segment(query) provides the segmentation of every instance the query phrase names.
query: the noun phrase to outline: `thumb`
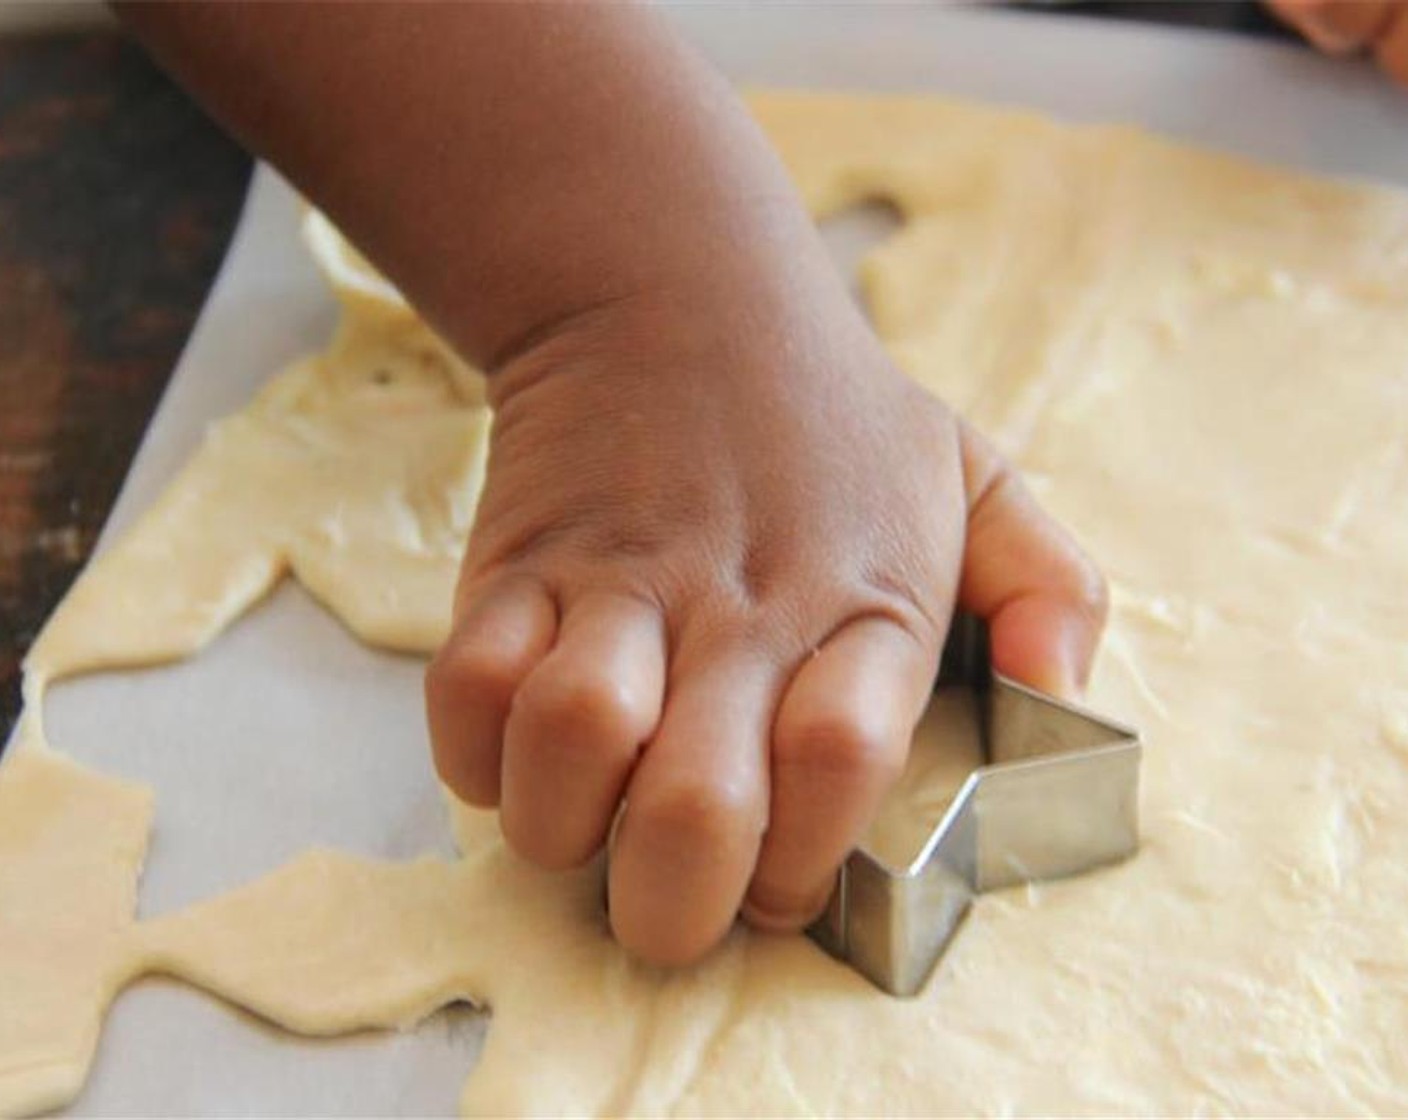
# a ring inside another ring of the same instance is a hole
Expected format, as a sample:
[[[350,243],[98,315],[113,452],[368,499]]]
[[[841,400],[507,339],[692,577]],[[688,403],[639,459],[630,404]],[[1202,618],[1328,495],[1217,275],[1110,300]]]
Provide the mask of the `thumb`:
[[[968,502],[967,532],[959,591],[960,607],[988,621],[993,668],[1023,683],[1058,696],[1074,698],[1084,689],[1106,617],[1109,599],[1104,578],[1071,536],[1037,504],[1014,468],[985,438],[963,423],[961,441]]]

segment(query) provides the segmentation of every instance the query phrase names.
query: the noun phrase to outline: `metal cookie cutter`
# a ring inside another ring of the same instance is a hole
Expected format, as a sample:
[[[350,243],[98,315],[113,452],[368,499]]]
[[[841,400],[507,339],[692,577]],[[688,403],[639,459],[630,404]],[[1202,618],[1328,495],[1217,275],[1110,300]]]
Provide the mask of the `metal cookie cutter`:
[[[1137,733],[1011,681],[991,670],[985,625],[971,616],[958,615],[950,631],[930,711],[936,713],[939,700],[954,701],[953,688],[966,691],[984,763],[971,772],[936,821],[921,820],[926,829],[907,863],[897,864],[892,850],[884,859],[867,840],[847,858],[826,913],[808,930],[814,941],[892,995],[910,996],[924,985],[978,893],[1032,881],[1070,876],[1129,857],[1138,847],[1137,794],[1141,748]]]

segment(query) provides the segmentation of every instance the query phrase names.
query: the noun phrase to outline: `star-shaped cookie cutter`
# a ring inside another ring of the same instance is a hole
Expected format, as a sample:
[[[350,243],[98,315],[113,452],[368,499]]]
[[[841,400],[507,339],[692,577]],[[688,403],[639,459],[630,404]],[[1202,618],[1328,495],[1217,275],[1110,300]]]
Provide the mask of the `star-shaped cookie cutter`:
[[[890,994],[910,997],[923,987],[979,892],[1077,874],[1130,857],[1138,847],[1137,800],[1141,745],[1136,732],[1009,680],[991,669],[986,629],[976,618],[959,614],[950,631],[936,688],[966,687],[974,692],[986,764],[970,773],[911,863],[896,868],[861,846],[844,863],[827,911],[808,931],[816,942]]]

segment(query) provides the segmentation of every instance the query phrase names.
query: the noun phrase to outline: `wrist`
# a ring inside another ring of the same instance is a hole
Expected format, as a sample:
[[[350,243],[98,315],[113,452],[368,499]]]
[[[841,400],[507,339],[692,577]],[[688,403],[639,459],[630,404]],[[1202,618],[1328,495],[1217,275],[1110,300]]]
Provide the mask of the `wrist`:
[[[500,266],[504,283],[487,292],[473,292],[445,325],[448,334],[468,349],[491,376],[543,340],[605,323],[669,325],[679,331],[699,322],[717,339],[740,331],[763,316],[778,317],[806,298],[841,291],[809,219],[789,193],[746,200],[680,200],[641,220],[616,222],[617,230],[585,239],[566,221],[557,231],[543,231],[526,257]],[[561,267],[562,258],[578,255],[578,268]]]

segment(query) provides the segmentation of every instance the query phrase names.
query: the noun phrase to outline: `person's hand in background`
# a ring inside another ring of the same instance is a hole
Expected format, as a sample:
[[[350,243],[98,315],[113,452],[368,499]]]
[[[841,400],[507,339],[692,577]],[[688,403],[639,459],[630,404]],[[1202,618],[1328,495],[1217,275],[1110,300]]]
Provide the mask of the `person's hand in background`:
[[[1348,55],[1364,52],[1371,53],[1382,70],[1401,85],[1408,86],[1408,0],[1267,0],[1269,8],[1283,21],[1297,30],[1318,49],[1336,55]]]

